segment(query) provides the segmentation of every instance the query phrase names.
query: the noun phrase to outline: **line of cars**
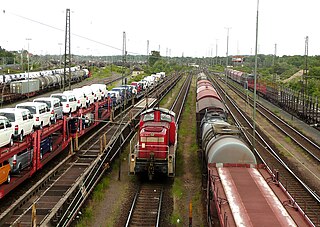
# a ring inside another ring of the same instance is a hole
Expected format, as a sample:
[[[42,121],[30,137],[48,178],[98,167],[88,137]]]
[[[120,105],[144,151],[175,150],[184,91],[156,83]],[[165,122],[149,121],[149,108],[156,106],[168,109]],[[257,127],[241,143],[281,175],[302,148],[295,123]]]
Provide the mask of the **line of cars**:
[[[63,119],[64,114],[68,115],[76,111],[81,108],[88,108],[94,103],[110,97],[110,105],[116,108],[122,104],[125,99],[129,99],[137,97],[145,91],[153,88],[165,78],[165,73],[161,73],[143,78],[140,82],[134,82],[130,85],[122,85],[114,88],[109,92],[105,84],[92,84],[89,86],[84,86],[80,88],[76,88],[70,91],[65,91],[61,93],[56,93],[52,94],[48,97],[35,98],[32,102],[26,102],[17,104],[15,108],[10,108],[0,109],[0,149],[5,146],[12,146],[15,140],[20,142],[24,141],[26,136],[30,134],[34,131],[56,123],[58,119]],[[33,152],[32,147],[21,151],[4,162],[0,163],[0,184],[6,181],[10,183],[10,173],[15,174],[19,173],[25,168],[31,165]],[[40,145],[40,161],[46,152],[52,151],[52,137],[50,136],[41,140]],[[90,120],[83,123],[90,124]]]
[[[74,112],[80,108],[87,108],[96,101],[101,101],[107,97],[107,92],[106,85],[102,84],[92,84],[92,85],[74,89],[74,90],[51,94],[50,97],[44,97],[36,98],[31,102],[25,102],[17,104],[14,108],[6,108],[0,109],[0,147],[9,146],[13,146],[15,140],[22,142],[26,136],[30,134],[35,130],[54,124],[60,119],[62,119],[64,114],[69,114]],[[9,183],[11,178],[9,174],[19,174],[21,170],[31,165],[33,152],[33,148],[27,148],[16,154],[4,162],[0,163],[0,184],[5,182]],[[52,151],[52,136],[48,136],[40,141],[40,161],[44,154]]]

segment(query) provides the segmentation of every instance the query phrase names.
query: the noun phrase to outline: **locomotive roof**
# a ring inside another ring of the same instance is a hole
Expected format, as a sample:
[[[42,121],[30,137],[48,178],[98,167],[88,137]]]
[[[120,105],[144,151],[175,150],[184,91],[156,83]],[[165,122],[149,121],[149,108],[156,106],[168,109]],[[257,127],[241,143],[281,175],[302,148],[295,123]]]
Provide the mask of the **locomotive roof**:
[[[146,110],[141,113],[141,115],[145,115],[144,114],[153,112],[158,110],[159,111],[162,113],[165,113],[171,115],[173,117],[175,117],[175,113],[172,111],[164,108],[158,107],[153,107],[155,108],[151,108]]]

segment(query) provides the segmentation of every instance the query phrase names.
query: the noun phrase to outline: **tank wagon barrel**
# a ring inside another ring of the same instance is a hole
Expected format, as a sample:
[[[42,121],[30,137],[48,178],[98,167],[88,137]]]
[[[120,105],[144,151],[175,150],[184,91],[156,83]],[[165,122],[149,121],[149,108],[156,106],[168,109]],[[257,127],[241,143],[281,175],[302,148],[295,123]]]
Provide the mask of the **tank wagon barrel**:
[[[295,226],[299,225],[308,226],[308,224],[302,215],[297,210],[289,211],[282,205],[289,199],[283,191],[279,192],[274,184],[269,185],[268,182],[272,177],[265,167],[257,164],[255,156],[246,143],[242,140],[238,129],[227,122],[227,113],[226,108],[212,84],[208,79],[205,74],[201,73],[197,79],[197,101],[196,105],[197,135],[198,143],[202,150],[205,161],[207,173],[206,185],[207,187],[207,204],[208,226],[215,226],[215,222],[220,222],[220,226]],[[228,71],[228,76],[236,78],[239,74],[236,72]]]

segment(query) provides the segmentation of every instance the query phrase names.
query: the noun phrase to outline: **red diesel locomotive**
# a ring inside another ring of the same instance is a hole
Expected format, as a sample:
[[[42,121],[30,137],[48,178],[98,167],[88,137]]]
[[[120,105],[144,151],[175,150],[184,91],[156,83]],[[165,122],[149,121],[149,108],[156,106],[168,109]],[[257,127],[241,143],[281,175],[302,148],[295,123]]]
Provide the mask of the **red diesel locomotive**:
[[[133,149],[131,149],[129,159],[129,168],[130,174],[136,174],[147,173],[151,180],[155,174],[165,174],[169,177],[174,177],[175,173],[175,156],[177,144],[177,125],[175,119],[175,113],[167,109],[156,107],[154,108],[148,109],[141,113],[141,116],[139,124],[139,130],[137,134],[133,139],[135,145]]]

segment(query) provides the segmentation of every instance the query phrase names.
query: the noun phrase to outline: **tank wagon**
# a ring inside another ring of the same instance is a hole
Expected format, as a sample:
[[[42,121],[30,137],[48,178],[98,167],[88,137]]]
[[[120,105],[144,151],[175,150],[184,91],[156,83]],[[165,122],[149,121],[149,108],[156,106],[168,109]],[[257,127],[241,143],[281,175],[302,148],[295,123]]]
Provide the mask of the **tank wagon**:
[[[177,143],[177,127],[174,112],[164,108],[155,107],[155,108],[148,109],[141,113],[138,132],[135,138],[135,144],[134,148],[129,155],[129,162],[130,174],[143,174],[147,173],[151,180],[155,174],[165,174],[169,177],[174,177],[175,173],[175,158]]]
[[[264,165],[258,164],[254,154],[247,145],[241,138],[239,130],[233,125],[227,123],[227,111],[219,96],[211,83],[202,72],[198,75],[197,88],[197,103],[196,107],[197,115],[197,132],[198,142],[203,154],[206,172],[205,174],[206,202],[208,226],[302,226],[308,226],[310,225],[303,215],[295,209],[291,208],[285,209],[284,204],[291,200],[285,191],[279,190],[275,183],[268,184],[272,178],[271,174]]]
[[[64,82],[64,74],[63,69],[57,69],[53,70],[50,70],[17,74],[7,75],[0,75],[0,88],[2,92],[1,99],[3,103],[9,102],[13,102],[27,97],[31,97],[54,89],[60,88]],[[69,82],[72,84],[77,83],[89,77],[90,77],[90,73],[87,69],[83,69],[77,66],[71,68],[71,76],[69,79],[69,69],[67,67],[65,85],[69,84]],[[5,77],[9,77],[1,81],[1,77]]]

